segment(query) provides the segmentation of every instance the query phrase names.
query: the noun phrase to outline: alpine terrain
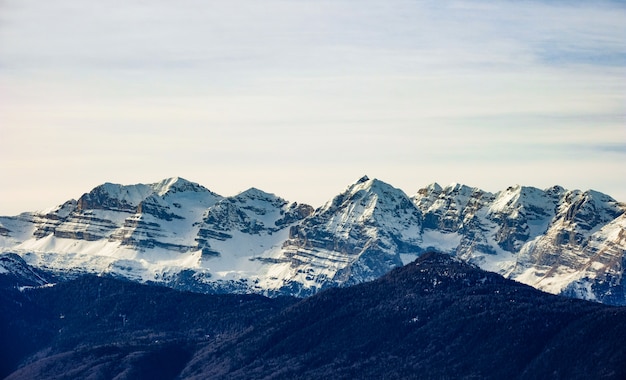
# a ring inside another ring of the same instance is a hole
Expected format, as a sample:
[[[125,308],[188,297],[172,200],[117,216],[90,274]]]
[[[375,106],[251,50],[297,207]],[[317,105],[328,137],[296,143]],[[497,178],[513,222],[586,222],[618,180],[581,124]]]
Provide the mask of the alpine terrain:
[[[436,250],[544,291],[616,305],[626,305],[624,270],[626,263],[626,205],[598,191],[567,190],[558,186],[542,190],[532,187],[512,186],[495,194],[458,184],[443,187],[433,183],[410,196],[383,181],[363,177],[318,209],[252,188],[234,196],[223,197],[200,185],[181,178],[170,178],[154,184],[122,185],[105,183],[78,198],[47,210],[0,218],[0,250],[39,270],[42,278],[70,279],[86,273],[106,275],[204,293],[255,293],[272,296],[284,295],[307,296],[326,288],[348,286],[376,279],[393,269],[413,261],[426,251]]]

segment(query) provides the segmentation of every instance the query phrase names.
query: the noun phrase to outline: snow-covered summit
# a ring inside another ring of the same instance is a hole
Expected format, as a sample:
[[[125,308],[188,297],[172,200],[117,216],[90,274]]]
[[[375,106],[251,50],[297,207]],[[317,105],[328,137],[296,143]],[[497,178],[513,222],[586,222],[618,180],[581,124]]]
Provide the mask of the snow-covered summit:
[[[332,234],[336,238],[340,238],[348,241],[365,237],[377,239],[382,237],[381,232],[388,232],[392,230],[399,236],[412,236],[417,242],[421,223],[421,217],[406,194],[402,191],[380,180],[363,177],[319,209],[309,218],[302,223],[304,228],[312,228]]]
[[[152,186],[143,184],[131,185],[122,185],[107,182],[94,188],[90,192],[83,195],[79,198],[77,206],[78,210],[99,209],[108,209],[118,211],[132,212],[145,198],[154,193]]]
[[[230,198],[234,201],[241,203],[250,203],[251,205],[255,203],[269,203],[273,204],[277,206],[281,206],[286,203],[288,203],[287,201],[275,195],[276,194],[269,193],[254,187],[252,187]]]
[[[208,234],[222,240],[233,237],[231,232],[236,231],[249,234],[272,233],[284,227],[278,224],[288,211],[289,202],[277,196],[255,188],[251,188],[232,197],[223,198],[215,204],[207,209],[204,215],[201,229],[203,234]]]
[[[153,190],[155,194],[162,197],[167,194],[170,194],[182,192],[211,192],[203,186],[180,177],[171,177],[150,185],[149,185]]]
[[[394,267],[402,265],[402,255],[407,254],[415,256],[421,252],[419,245],[421,241],[421,216],[404,192],[380,180],[363,177],[290,230],[289,240],[284,243],[285,257],[289,257],[294,278],[308,286],[322,288],[332,283],[347,284],[360,282],[376,278]],[[304,273],[299,271],[305,267]]]

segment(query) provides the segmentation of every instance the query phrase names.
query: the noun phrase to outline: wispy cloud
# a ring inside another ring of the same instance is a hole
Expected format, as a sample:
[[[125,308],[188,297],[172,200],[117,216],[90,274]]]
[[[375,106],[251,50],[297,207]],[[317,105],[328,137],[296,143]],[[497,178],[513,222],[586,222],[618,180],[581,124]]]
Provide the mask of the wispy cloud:
[[[63,166],[64,183],[74,182],[79,189],[107,180],[138,181],[137,172],[151,179],[180,174],[211,186],[209,175],[232,179],[227,191],[255,184],[264,176],[281,183],[290,183],[290,170],[306,167],[312,181],[327,184],[327,190],[310,192],[293,182],[284,189],[319,204],[351,178],[367,172],[401,184],[412,171],[411,186],[418,186],[445,170],[463,180],[463,173],[474,173],[474,185],[496,180],[481,172],[511,168],[541,161],[541,170],[519,169],[528,174],[514,182],[531,179],[543,169],[577,175],[568,162],[575,155],[578,168],[586,158],[596,167],[605,159],[607,172],[595,170],[593,179],[607,184],[606,192],[624,191],[626,173],[613,163],[626,142],[623,122],[626,116],[626,8],[623,2],[553,1],[284,1],[151,1],[7,0],[0,2],[0,163],[3,175],[0,191],[8,191],[17,178],[31,178],[27,186],[37,186],[38,173]],[[480,170],[451,164],[456,160],[481,165]],[[587,186],[602,188],[602,183]]]
[[[590,149],[596,152],[601,153],[605,153],[622,155],[626,155],[626,143],[618,142],[616,143],[611,143],[595,145],[584,145],[579,147],[583,149]]]

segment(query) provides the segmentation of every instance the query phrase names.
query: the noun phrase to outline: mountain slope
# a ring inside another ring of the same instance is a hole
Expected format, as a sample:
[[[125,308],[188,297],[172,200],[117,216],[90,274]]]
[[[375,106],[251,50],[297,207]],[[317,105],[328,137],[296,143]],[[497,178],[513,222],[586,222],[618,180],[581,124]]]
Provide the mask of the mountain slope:
[[[620,342],[626,337],[626,310],[606,307],[545,294],[529,287],[467,265],[444,255],[429,253],[420,257],[416,262],[395,270],[376,281],[343,289],[330,289],[298,303],[264,325],[251,331],[225,347],[208,347],[196,354],[183,372],[183,376],[237,379],[249,376],[279,378],[479,378],[542,378],[549,374],[555,378],[619,378],[626,375],[626,350]]]
[[[596,191],[569,191],[557,186],[544,190],[516,185],[494,195],[480,190],[457,185],[442,188],[435,184],[419,191],[412,199],[425,216],[425,235],[430,231],[444,231],[461,242],[450,249],[440,246],[435,247],[477,264],[484,268],[552,293],[561,293],[614,304],[626,304],[621,277],[623,271],[622,261],[626,254],[626,232],[623,220],[626,205]]]
[[[17,370],[9,378],[104,378],[143,378],[147,379],[174,378],[180,372],[199,344],[227,340],[257,322],[273,315],[296,300],[288,298],[271,299],[257,295],[210,295],[182,292],[163,287],[142,285],[124,280],[87,275],[49,287],[32,288],[21,291],[8,291],[4,288],[0,293],[0,329],[3,338],[0,343],[2,358],[0,377],[4,377]]]
[[[393,271],[374,281],[350,287],[329,289],[307,299],[278,298],[274,299],[251,295],[207,295],[188,293],[112,279],[87,276],[52,287],[33,289],[15,295],[23,303],[16,308],[4,302],[0,303],[1,311],[11,308],[18,318],[0,319],[2,328],[8,325],[18,336],[0,341],[0,348],[14,347],[30,339],[34,344],[28,352],[13,360],[8,379],[85,377],[186,379],[311,378],[399,378],[494,378],[618,379],[626,376],[626,309],[549,295],[441,254],[427,252],[414,262]]]
[[[363,177],[290,230],[289,239],[284,242],[282,256],[284,264],[271,270],[278,276],[290,278],[291,283],[303,284],[303,288],[310,291],[338,285],[344,286],[374,279],[394,268],[402,265],[402,256],[409,253],[413,258],[421,252],[420,243],[421,216],[403,192],[379,180]]]
[[[78,201],[71,200],[58,207],[38,213],[25,213],[17,217],[0,218],[3,234],[0,240],[6,252],[18,252],[30,264],[60,273],[106,273],[144,282],[158,282],[179,286],[184,283],[191,289],[202,291],[217,291],[220,287],[229,290],[252,291],[248,279],[252,283],[264,266],[262,261],[253,262],[249,260],[272,248],[279,247],[287,236],[289,227],[313,212],[310,206],[287,202],[283,199],[256,189],[250,189],[235,196],[224,198],[199,185],[180,178],[172,178],[148,185],[121,185],[106,183],[81,196]]]
[[[4,288],[9,289],[9,288],[18,289],[28,287],[32,287],[45,286],[53,283],[56,279],[48,273],[40,270],[29,265],[18,255],[14,254],[4,254],[0,256],[0,289]]]
[[[30,264],[61,272],[70,271],[104,273],[113,273],[139,280],[153,279],[156,274],[172,268],[183,268],[193,265],[193,257],[184,254],[196,251],[194,239],[198,229],[197,224],[206,209],[222,198],[203,187],[180,178],[170,178],[154,184],[125,186],[106,183],[81,196],[77,201],[71,200],[55,208],[37,213],[26,213],[14,218],[2,218],[0,222],[9,230],[4,239],[4,244],[9,246],[8,250],[20,253]]]

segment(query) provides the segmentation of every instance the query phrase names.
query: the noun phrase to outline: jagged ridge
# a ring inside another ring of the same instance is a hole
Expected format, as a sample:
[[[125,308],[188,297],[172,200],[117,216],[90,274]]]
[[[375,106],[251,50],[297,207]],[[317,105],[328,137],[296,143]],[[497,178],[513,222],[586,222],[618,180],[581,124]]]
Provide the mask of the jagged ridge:
[[[363,177],[317,210],[253,188],[231,197],[220,196],[197,184],[180,178],[172,178],[148,185],[141,184],[127,186],[105,183],[80,197],[50,210],[0,218],[0,243],[4,252],[17,252],[30,264],[60,272],[68,270],[115,274],[136,280],[162,283],[177,287],[206,292],[254,292],[272,295],[280,294],[307,295],[329,287],[350,285],[378,278],[392,269],[412,261],[426,250],[436,249],[487,269],[547,291],[614,304],[626,304],[623,276],[626,250],[625,215],[626,205],[596,191],[567,190],[557,185],[545,190],[523,186],[513,186],[495,194],[456,183],[445,187],[433,183],[409,197],[401,190],[379,180]]]

